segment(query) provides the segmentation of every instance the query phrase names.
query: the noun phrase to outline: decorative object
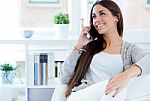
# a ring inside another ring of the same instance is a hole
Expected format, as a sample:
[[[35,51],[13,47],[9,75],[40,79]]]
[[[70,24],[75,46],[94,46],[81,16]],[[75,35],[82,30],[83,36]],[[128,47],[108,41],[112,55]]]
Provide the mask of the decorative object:
[[[54,15],[53,19],[55,31],[55,35],[57,39],[67,39],[69,31],[69,25],[70,21],[69,18],[69,14],[61,12],[57,13],[56,15]]]
[[[24,38],[29,38],[33,35],[34,31],[30,30],[24,30],[23,35]]]
[[[1,68],[0,69],[2,72],[2,79],[3,83],[12,83],[13,82],[14,74],[15,76],[15,71],[18,67],[19,66],[15,67],[14,68],[11,64],[5,63],[7,64],[0,65]]]

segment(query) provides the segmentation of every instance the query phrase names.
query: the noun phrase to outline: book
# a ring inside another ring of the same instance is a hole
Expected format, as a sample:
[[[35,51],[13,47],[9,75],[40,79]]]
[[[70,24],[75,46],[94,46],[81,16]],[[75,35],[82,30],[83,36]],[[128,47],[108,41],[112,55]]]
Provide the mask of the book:
[[[55,78],[55,74],[54,71],[55,73],[54,62],[54,53],[50,52],[52,53],[35,53],[34,56],[34,85],[48,85],[48,81],[49,79],[53,79]]]
[[[40,53],[40,63],[41,69],[42,81],[42,85],[47,85],[48,83],[48,65],[47,60],[48,62],[48,57],[47,53]]]
[[[55,61],[55,56],[53,52],[49,52],[48,55],[48,78],[50,79],[54,79],[55,77],[55,66],[54,59]]]
[[[41,72],[40,59],[38,54],[35,54],[34,57],[34,85],[41,85],[42,83],[42,77]]]

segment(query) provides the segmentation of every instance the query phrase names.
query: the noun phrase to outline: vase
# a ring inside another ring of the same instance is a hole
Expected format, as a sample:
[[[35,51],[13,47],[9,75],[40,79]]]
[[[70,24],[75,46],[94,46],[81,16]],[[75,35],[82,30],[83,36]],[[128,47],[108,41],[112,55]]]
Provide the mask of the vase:
[[[24,30],[23,34],[22,34],[24,38],[29,38],[33,35],[34,31],[32,30]]]
[[[5,83],[10,83],[8,84],[13,83],[14,73],[13,69],[12,71],[2,71],[2,82]]]
[[[67,39],[69,34],[69,24],[56,24],[54,25],[55,31],[55,35],[56,39]]]

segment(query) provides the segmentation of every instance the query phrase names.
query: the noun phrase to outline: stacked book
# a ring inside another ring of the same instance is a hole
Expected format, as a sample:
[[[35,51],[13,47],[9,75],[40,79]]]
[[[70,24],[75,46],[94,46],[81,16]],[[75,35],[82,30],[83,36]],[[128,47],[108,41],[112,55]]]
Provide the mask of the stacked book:
[[[39,54],[35,54],[34,57],[34,85],[48,85],[48,72],[50,68],[54,68],[53,67],[49,67],[51,62],[47,62],[49,61],[48,55],[49,57],[48,53],[37,53]]]

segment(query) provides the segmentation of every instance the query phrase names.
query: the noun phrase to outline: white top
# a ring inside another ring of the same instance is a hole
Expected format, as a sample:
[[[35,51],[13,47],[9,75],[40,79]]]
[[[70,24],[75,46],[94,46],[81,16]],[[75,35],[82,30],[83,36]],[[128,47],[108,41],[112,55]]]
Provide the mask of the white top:
[[[121,56],[120,54],[110,54],[103,52],[101,52],[93,56],[93,58],[90,65],[89,71],[92,76],[94,80],[94,82],[97,82],[102,81],[108,79],[113,76],[122,72],[123,70],[123,65],[122,61]]]

